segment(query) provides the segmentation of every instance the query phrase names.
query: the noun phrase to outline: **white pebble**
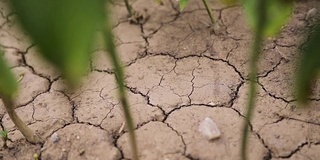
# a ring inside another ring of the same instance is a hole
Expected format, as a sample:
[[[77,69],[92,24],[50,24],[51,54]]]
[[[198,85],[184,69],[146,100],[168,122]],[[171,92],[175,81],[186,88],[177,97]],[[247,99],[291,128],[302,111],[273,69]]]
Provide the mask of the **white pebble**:
[[[207,117],[200,123],[198,131],[209,140],[213,140],[219,138],[221,134],[220,130],[218,128],[216,123],[210,118]]]
[[[59,141],[60,139],[57,133],[56,132],[52,134],[50,138],[53,143],[55,143]]]
[[[79,134],[78,136],[77,134],[76,139],[79,140],[80,138]]]

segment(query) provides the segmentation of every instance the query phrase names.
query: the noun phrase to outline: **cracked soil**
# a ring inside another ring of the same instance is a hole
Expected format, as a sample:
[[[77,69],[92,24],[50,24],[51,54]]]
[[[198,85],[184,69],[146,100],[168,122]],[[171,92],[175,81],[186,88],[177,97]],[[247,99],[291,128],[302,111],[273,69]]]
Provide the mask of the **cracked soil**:
[[[201,1],[192,0],[181,14],[178,8],[178,2],[174,0],[164,0],[164,5],[160,6],[148,0],[136,0],[131,2],[135,9],[150,15],[144,24],[136,25],[130,24],[126,17],[126,10],[123,4],[114,3],[112,12],[113,26],[117,47],[126,71],[125,79],[128,96],[135,124],[140,158],[144,160],[233,160],[240,159],[241,128],[243,123],[248,92],[248,64],[251,40],[251,32],[246,22],[243,8],[239,6],[226,7],[211,0],[214,15],[221,26],[221,34],[211,34],[208,26],[211,22]],[[35,153],[43,160],[76,160],[80,159],[109,160],[130,159],[131,154],[127,131],[123,126],[124,117],[117,96],[117,88],[111,65],[105,56],[104,50],[96,49],[92,54],[91,70],[84,78],[80,86],[74,91],[70,91],[65,87],[65,83],[59,72],[43,61],[38,55],[38,48],[19,27],[14,13],[7,8],[9,0],[0,0],[0,45],[5,51],[3,55],[18,78],[22,77],[17,103],[16,111],[28,125],[33,130],[44,140],[43,144],[34,145],[27,142],[13,124],[0,103],[0,127],[9,131],[8,148],[0,148],[0,159],[32,160]],[[257,101],[249,137],[249,160],[318,160],[320,155],[320,88],[315,84],[309,108],[302,108],[298,106],[292,93],[293,77],[301,44],[307,41],[307,30],[318,16],[306,19],[308,11],[313,8],[319,8],[320,2],[315,0],[301,0],[296,2],[292,18],[279,35],[266,41],[259,63],[258,90]],[[199,133],[198,128],[201,121],[208,116],[216,122],[221,132],[221,137],[213,141],[209,141]],[[4,142],[0,141],[0,147]]]

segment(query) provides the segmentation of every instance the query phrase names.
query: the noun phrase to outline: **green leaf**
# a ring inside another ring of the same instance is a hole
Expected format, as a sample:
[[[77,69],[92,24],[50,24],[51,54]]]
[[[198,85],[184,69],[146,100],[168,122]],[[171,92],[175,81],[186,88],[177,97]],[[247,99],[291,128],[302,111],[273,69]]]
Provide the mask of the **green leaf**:
[[[6,130],[2,130],[4,131],[0,131],[0,137],[4,139],[5,141],[8,137],[8,131]]]
[[[91,43],[93,42],[94,34],[98,27],[104,19],[103,20],[104,12],[104,0],[26,0],[12,0],[12,5],[16,13],[20,19],[21,24],[35,42],[40,49],[45,58],[61,70],[67,81],[71,84],[77,83],[82,75],[86,72],[89,66],[90,52]]]
[[[180,11],[184,11],[183,10],[186,6],[189,0],[180,0],[179,3]]]
[[[266,20],[264,30],[264,35],[268,37],[276,35],[281,29],[282,26],[285,25],[289,18],[292,12],[293,5],[293,1],[279,0],[266,0],[266,5],[263,7],[266,7]],[[253,27],[254,30],[256,30],[256,22],[258,18],[256,4],[258,0],[243,0],[243,3],[246,13],[249,24]]]
[[[0,96],[11,97],[16,93],[17,89],[17,82],[14,76],[11,72],[9,68],[5,62],[3,58],[3,51],[0,51],[0,76],[1,74],[0,81]]]
[[[320,69],[320,50],[319,46],[320,38],[320,24],[318,24],[315,29],[315,30],[312,34],[309,41],[306,45],[305,51],[302,52],[298,69],[296,76],[296,90],[297,98],[298,102],[305,104],[307,103],[307,99],[308,97],[311,93],[312,83],[317,77],[318,73]]]

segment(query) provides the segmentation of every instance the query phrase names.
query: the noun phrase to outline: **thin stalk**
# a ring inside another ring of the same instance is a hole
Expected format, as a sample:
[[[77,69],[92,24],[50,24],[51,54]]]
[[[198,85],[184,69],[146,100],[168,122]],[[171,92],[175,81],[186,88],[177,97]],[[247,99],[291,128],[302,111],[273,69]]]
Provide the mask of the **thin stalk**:
[[[211,10],[211,8],[207,0],[202,0],[204,5],[205,5],[205,7],[210,18],[212,25],[216,24],[215,23],[213,16],[213,14]]]
[[[130,18],[133,14],[132,13],[132,9],[130,4],[129,4],[128,0],[124,0],[126,7]]]
[[[7,140],[3,139],[3,146],[1,146],[5,149],[9,148],[8,147],[7,142]]]
[[[10,98],[2,96],[3,97],[1,97],[4,104],[6,110],[10,118],[18,129],[23,135],[30,143],[41,143],[42,141],[38,136],[34,134],[34,133],[20,118],[16,113],[14,109],[14,102],[12,98]]]
[[[250,57],[250,61],[249,68],[250,69],[249,80],[250,84],[249,85],[249,96],[247,104],[247,110],[246,115],[247,119],[244,123],[242,136],[241,149],[241,159],[243,160],[247,160],[247,150],[249,131],[250,125],[249,127],[249,122],[251,121],[255,104],[256,94],[256,88],[257,68],[257,64],[263,43],[263,32],[265,24],[266,10],[264,6],[265,6],[265,0],[261,0],[257,1],[257,12],[258,14],[257,19],[258,17],[257,23],[257,27],[255,31],[254,40]]]
[[[112,62],[115,71],[116,81],[117,81],[119,98],[123,108],[124,116],[125,114],[125,119],[129,133],[129,138],[132,151],[132,159],[135,160],[139,160],[138,155],[138,151],[136,139],[134,131],[135,128],[128,102],[125,89],[124,80],[123,68],[122,67],[117,53],[116,52],[116,48],[113,37],[111,25],[109,19],[109,17],[106,17],[106,21],[104,32],[103,31],[104,36],[105,44]]]

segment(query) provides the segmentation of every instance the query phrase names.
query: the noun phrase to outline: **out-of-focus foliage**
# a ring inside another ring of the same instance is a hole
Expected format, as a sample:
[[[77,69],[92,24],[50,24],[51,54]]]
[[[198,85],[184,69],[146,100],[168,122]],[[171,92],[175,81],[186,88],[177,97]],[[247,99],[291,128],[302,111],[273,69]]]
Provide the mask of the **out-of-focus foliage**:
[[[7,97],[8,98],[13,96],[17,90],[17,82],[14,76],[11,72],[9,68],[3,58],[3,52],[4,51],[0,50],[0,85],[0,97],[3,96]]]
[[[245,115],[246,119],[244,122],[241,145],[241,159],[243,160],[247,160],[247,150],[249,142],[248,139],[250,131],[250,126],[249,122],[251,122],[253,116],[255,105],[257,90],[256,84],[258,63],[259,58],[263,47],[264,35],[266,29],[267,23],[267,17],[268,11],[267,0],[250,0],[251,5],[252,5],[250,9],[255,12],[255,16],[252,16],[254,25],[255,27],[255,32],[253,32],[253,40],[251,48],[252,50],[250,54],[249,69],[249,92],[246,109],[246,113]]]
[[[119,97],[125,112],[125,116],[130,136],[133,156],[133,160],[138,160],[137,147],[134,135],[134,128],[125,91],[124,81],[122,68],[116,52],[115,45],[113,41],[112,28],[109,22],[107,9],[108,9],[106,1],[102,0],[27,0],[12,0],[12,6],[18,16],[23,27],[35,42],[37,46],[41,49],[41,53],[44,57],[58,68],[69,83],[70,86],[74,86],[80,79],[89,67],[90,59],[90,48],[95,40],[96,31],[100,29],[104,29],[104,39],[106,43],[106,47],[111,55],[111,59],[114,65],[115,73],[119,90]],[[131,16],[131,6],[130,6],[128,1],[125,0],[126,5]],[[4,69],[3,72],[10,76],[8,69]],[[2,62],[0,58],[0,72],[3,67],[1,66]],[[4,83],[4,90],[7,86]],[[10,79],[5,81],[5,82],[9,82]],[[20,132],[24,132],[21,128]]]
[[[42,55],[49,61],[61,70],[62,74],[70,84],[76,84],[88,68],[89,64],[90,53],[89,50],[94,37],[94,33],[97,29],[99,23],[103,22],[104,12],[104,0],[27,0],[29,1],[21,0],[11,0],[13,8],[18,16],[23,28],[25,29],[41,50]]]
[[[266,9],[266,19],[264,31],[264,35],[268,37],[276,35],[280,30],[282,26],[286,24],[292,13],[293,7],[293,1],[281,0],[266,0],[266,5],[264,6]],[[248,23],[252,26],[255,31],[256,29],[256,24],[257,18],[259,15],[257,13],[256,7],[255,7],[259,0],[243,0],[242,2],[245,9],[248,21]]]
[[[319,44],[320,40],[320,23],[318,23],[315,27],[315,28],[312,32],[310,39],[307,43],[306,46],[302,52],[300,59],[300,63],[298,65],[298,70],[296,76],[296,91],[298,102],[300,102],[306,104],[307,102],[308,97],[311,93],[311,89],[312,83],[316,79],[320,69],[320,48]]]

